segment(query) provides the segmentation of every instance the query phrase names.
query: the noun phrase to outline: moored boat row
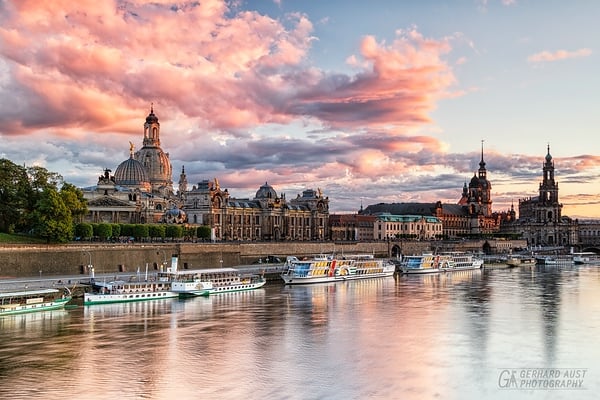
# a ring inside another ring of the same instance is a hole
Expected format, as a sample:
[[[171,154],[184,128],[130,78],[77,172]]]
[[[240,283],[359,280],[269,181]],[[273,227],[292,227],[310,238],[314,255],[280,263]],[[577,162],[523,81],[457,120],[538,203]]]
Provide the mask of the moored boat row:
[[[427,252],[420,255],[410,255],[404,257],[400,265],[400,269],[403,274],[423,274],[481,269],[483,266],[483,259],[469,253],[457,252],[453,252],[437,254]]]
[[[174,254],[170,267],[149,278],[147,272],[145,277],[131,277],[129,281],[116,279],[108,281],[95,279],[93,266],[90,266],[90,290],[84,294],[84,305],[102,304],[213,295],[223,293],[255,290],[267,284],[264,276],[256,273],[245,273],[235,268],[216,268],[192,270],[178,270],[178,257]],[[388,259],[376,259],[373,255],[367,254],[337,256],[333,255],[323,255],[301,260],[296,257],[289,256],[285,263],[285,271],[280,275],[285,285],[295,285],[390,277],[397,271],[403,274],[427,274],[482,269],[484,262],[483,258],[470,253],[458,252],[438,253],[425,252],[419,255],[405,255],[397,265]],[[39,290],[20,291],[0,293],[0,316],[29,312],[63,308],[71,299],[71,294],[62,293],[55,289],[37,289]],[[545,265],[559,265],[567,259],[554,256],[540,256],[512,255],[504,259],[507,267],[531,266],[541,262]],[[570,263],[593,263],[600,259],[593,253],[573,253],[567,258]]]
[[[318,256],[310,259],[300,260],[295,257],[288,257],[286,262],[287,270],[280,275],[286,285],[293,285],[333,282],[340,281],[377,278],[391,276],[395,273],[396,267],[390,260],[382,259],[375,259],[373,255],[367,254],[358,255],[336,256],[332,255],[326,256]]]
[[[536,265],[536,261],[535,257],[531,256],[521,255],[512,255],[507,258],[506,263],[509,267],[517,267],[532,266]]]
[[[71,300],[71,293],[66,287],[64,291],[61,290],[48,288],[49,289],[41,289],[6,292],[0,292],[0,316],[42,311],[61,309],[65,307],[67,303]]]
[[[574,264],[599,264],[600,262],[600,255],[593,252],[576,252],[572,253],[572,259]]]
[[[204,296],[230,292],[258,289],[266,283],[264,277],[253,274],[243,274],[235,268],[222,268],[195,270],[178,270],[178,256],[173,256],[171,265],[166,271],[158,273],[156,278],[148,278],[147,273],[143,282],[138,279],[130,282],[120,281],[101,282],[94,278],[93,266],[90,271],[90,280],[92,291],[84,294],[84,305],[104,304],[108,303],[140,301],[170,298]]]

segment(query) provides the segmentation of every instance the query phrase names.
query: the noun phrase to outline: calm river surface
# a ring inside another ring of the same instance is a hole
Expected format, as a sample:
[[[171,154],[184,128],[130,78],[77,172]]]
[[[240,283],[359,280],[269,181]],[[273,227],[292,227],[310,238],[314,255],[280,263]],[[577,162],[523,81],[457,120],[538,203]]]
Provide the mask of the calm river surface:
[[[256,291],[185,300],[163,300],[115,305],[79,307],[68,310],[0,318],[0,399],[245,399],[597,399],[600,391],[600,266],[571,266],[484,270],[427,276],[405,276],[364,281],[296,287],[271,284]]]

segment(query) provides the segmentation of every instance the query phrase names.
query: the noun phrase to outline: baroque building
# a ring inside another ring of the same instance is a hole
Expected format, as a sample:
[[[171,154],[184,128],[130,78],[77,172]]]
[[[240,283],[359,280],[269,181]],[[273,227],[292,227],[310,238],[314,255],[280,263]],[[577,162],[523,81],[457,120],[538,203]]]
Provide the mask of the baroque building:
[[[440,201],[429,203],[382,203],[370,205],[359,213],[369,215],[389,215],[398,217],[403,216],[410,216],[414,218],[426,217],[434,217],[441,222],[442,232],[435,232],[434,237],[452,238],[495,233],[499,231],[501,219],[507,218],[505,214],[493,213],[492,208],[491,184],[487,178],[487,172],[482,145],[480,162],[478,171],[474,174],[468,185],[465,183],[462,190],[462,194],[457,204],[444,204]]]
[[[84,196],[87,200],[89,212],[84,221],[97,223],[101,222],[110,223],[150,223],[173,222],[181,223],[185,221],[185,214],[180,210],[181,201],[173,195],[173,187],[171,178],[172,168],[168,153],[164,152],[160,146],[160,125],[152,106],[150,112],[145,121],[143,127],[144,136],[141,149],[136,152],[134,144],[129,142],[129,158],[119,164],[115,170],[114,175],[109,174],[113,171],[107,168],[99,178],[96,186],[83,189]]]
[[[559,186],[555,178],[555,167],[553,159],[550,153],[550,146],[548,145],[542,168],[542,181],[539,185],[537,196],[519,199],[519,215],[516,221],[508,221],[502,224],[502,231],[521,234],[526,239],[529,246],[570,246],[575,245],[579,242],[578,235],[578,223],[570,218],[562,215],[562,205],[559,200]]]
[[[207,225],[211,227],[211,240],[323,240],[329,238],[329,197],[324,197],[320,189],[316,191],[308,189],[294,199],[287,200],[285,194],[278,195],[274,188],[265,182],[257,191],[253,199],[231,197],[227,189],[222,189],[216,177],[213,181],[203,180],[186,193],[184,208],[191,224]]]
[[[160,134],[160,124],[152,106],[143,126],[142,148],[136,152],[134,144],[130,142],[129,158],[118,165],[113,176],[110,169],[105,169],[95,186],[82,189],[88,204],[88,215],[84,218],[84,222],[127,223],[173,223],[210,226],[212,240],[323,240],[329,237],[329,199],[319,190],[307,189],[295,198],[288,201],[284,193],[280,195],[267,183],[259,188],[253,199],[240,199],[231,197],[227,189],[222,189],[216,177],[213,181],[204,180],[188,191],[188,182],[184,166],[180,173],[177,193],[173,192],[172,166],[169,156],[161,147]]]
[[[369,241],[374,239],[373,233],[374,229],[374,225],[377,218],[376,216],[368,215],[362,215],[359,213],[355,214],[330,214],[329,217],[330,239],[336,241]]]

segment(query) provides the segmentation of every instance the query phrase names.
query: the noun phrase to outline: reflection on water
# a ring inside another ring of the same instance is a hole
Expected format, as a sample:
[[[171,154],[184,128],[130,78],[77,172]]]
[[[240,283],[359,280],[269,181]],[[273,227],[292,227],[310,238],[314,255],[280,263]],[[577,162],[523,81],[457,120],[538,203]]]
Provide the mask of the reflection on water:
[[[195,399],[206,397],[225,399],[360,399],[367,398],[402,399],[557,398],[591,398],[600,386],[600,370],[596,370],[600,352],[596,344],[600,331],[599,266],[556,268],[532,268],[465,271],[435,275],[419,275],[302,286],[268,285],[259,290],[183,300],[173,299],[83,307],[0,319],[0,380],[0,398],[23,399],[62,399],[67,396],[85,399]],[[506,368],[589,368],[583,392],[500,389],[499,373]]]

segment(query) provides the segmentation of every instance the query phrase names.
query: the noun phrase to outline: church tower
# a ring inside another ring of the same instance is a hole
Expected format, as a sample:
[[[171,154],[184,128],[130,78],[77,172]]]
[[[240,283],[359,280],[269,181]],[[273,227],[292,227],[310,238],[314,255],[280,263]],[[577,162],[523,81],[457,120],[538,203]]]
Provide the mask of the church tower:
[[[539,213],[538,217],[541,222],[559,222],[561,218],[561,214],[562,204],[559,203],[558,194],[558,183],[555,182],[554,175],[555,170],[553,161],[548,144],[547,153],[543,167],[543,179],[539,186],[539,198],[538,202],[539,208]]]
[[[481,199],[482,211],[485,216],[491,216],[492,214],[491,183],[487,179],[487,175],[486,164],[484,160],[483,151],[483,142],[482,140],[481,151],[481,160],[479,164],[479,168],[478,173],[479,183],[481,191]]]
[[[146,171],[152,189],[152,193],[167,197],[173,195],[172,166],[169,158],[169,154],[164,152],[160,146],[160,124],[156,115],[154,114],[153,105],[151,105],[150,113],[146,118],[144,125],[144,132],[143,147],[135,153],[135,159],[143,165]]]
[[[479,164],[479,169],[473,176],[467,188],[466,181],[464,185],[461,198],[458,204],[465,205],[469,205],[470,215],[480,214],[486,217],[490,217],[492,213],[491,183],[487,179],[487,175],[486,164],[483,155],[483,143],[482,141],[481,156],[481,160]]]
[[[180,176],[180,178],[178,184],[178,194],[179,198],[185,200],[185,195],[188,190],[188,184],[187,177],[185,172],[185,168],[186,167],[182,166],[182,170]]]

